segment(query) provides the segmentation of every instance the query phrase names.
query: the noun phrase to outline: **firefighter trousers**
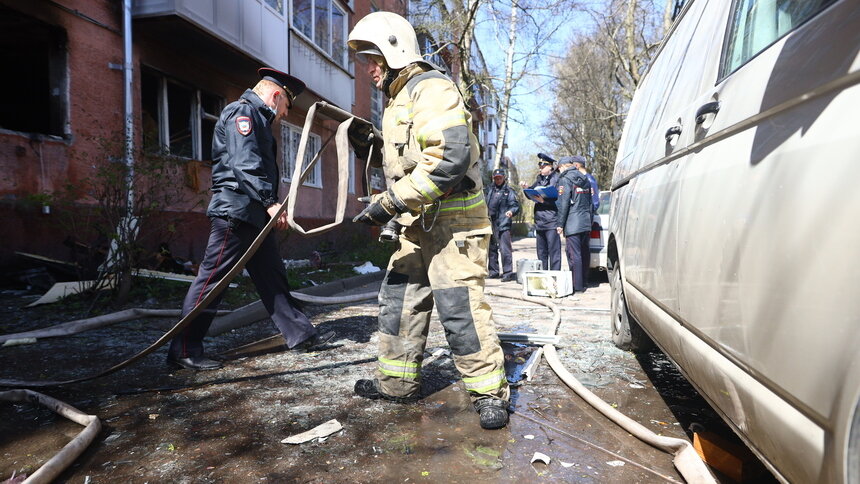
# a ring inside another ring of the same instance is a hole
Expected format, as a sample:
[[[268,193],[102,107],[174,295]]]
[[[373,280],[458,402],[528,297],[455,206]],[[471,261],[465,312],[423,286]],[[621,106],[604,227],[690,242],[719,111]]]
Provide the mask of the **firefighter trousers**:
[[[456,366],[473,401],[487,397],[509,400],[510,393],[504,370],[504,357],[493,322],[491,309],[484,299],[484,280],[486,276],[487,250],[492,229],[485,219],[469,221],[452,217],[440,217],[429,232],[425,232],[418,224],[405,228],[400,237],[398,249],[391,257],[379,297],[379,333],[380,343],[377,375],[382,391],[395,396],[417,395],[420,389],[421,367],[432,311],[435,305]]]

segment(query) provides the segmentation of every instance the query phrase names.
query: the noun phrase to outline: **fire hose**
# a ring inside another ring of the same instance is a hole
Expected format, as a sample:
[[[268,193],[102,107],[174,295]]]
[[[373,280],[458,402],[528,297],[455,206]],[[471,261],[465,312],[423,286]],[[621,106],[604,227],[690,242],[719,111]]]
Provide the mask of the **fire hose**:
[[[0,379],[0,387],[43,388],[78,383],[102,377],[115,372],[136,362],[158,349],[176,336],[219,296],[242,270],[247,262],[256,252],[277,222],[281,214],[288,210],[287,217],[290,227],[306,235],[322,233],[331,229],[343,222],[346,205],[350,137],[364,141],[368,146],[367,160],[380,160],[379,151],[381,136],[371,123],[341,109],[324,102],[317,102],[309,109],[297,152],[295,167],[289,192],[279,209],[269,220],[245,252],[223,278],[212,287],[194,308],[162,336],[148,347],[129,358],[109,368],[94,374],[69,380],[55,380],[27,381],[7,379]],[[298,188],[306,178],[319,160],[322,152],[333,137],[336,141],[339,179],[337,201],[337,209],[334,222],[307,231],[294,220],[295,200]],[[335,134],[327,140],[303,170],[303,161],[309,134],[315,115],[319,112],[341,122]]]
[[[673,463],[680,473],[688,483],[707,484],[716,482],[710,472],[689,441],[682,439],[663,436],[659,436],[639,423],[625,415],[601,399],[589,390],[580,382],[564,367],[559,358],[556,348],[553,344],[546,344],[542,346],[543,354],[551,368],[561,380],[587,403],[625,430],[642,441],[665,452],[673,454]],[[557,334],[561,319],[560,309],[552,302],[533,297],[518,295],[514,293],[486,290],[486,294],[522,300],[545,306],[553,312],[553,335]]]
[[[73,379],[57,381],[25,381],[0,378],[0,386],[32,388],[57,386],[78,383],[102,377],[133,364],[162,346],[176,336],[217,298],[256,252],[285,210],[290,210],[287,214],[288,224],[295,230],[306,235],[321,233],[329,230],[342,223],[345,211],[348,188],[350,139],[366,144],[368,165],[368,171],[372,163],[379,166],[381,158],[381,136],[371,123],[325,102],[317,102],[309,109],[300,141],[290,190],[279,209],[270,219],[245,252],[221,280],[217,282],[192,310],[156,341],[146,348],[129,358],[107,369],[91,375]],[[329,137],[304,170],[302,168],[309,133],[317,111],[341,122],[335,134],[338,163],[338,191],[336,217],[334,222],[307,231],[294,220],[295,204],[298,188],[319,160],[321,153],[333,137]],[[58,413],[86,426],[85,430],[24,482],[31,483],[50,482],[83,452],[99,432],[100,424],[97,417],[83,414],[69,405],[37,392],[18,389],[0,393],[0,399],[12,401],[28,401],[45,405]],[[89,323],[77,321],[63,328],[54,328],[33,332],[27,336],[21,334],[9,335],[4,340],[34,337],[32,333],[37,333],[41,337],[61,335],[63,331],[78,332],[105,324],[104,320]],[[133,316],[136,311],[130,310],[129,316]]]
[[[353,121],[364,122],[360,127],[369,143],[367,160],[379,160],[379,134],[370,123],[324,102],[318,102],[309,110],[297,152],[297,160],[303,160],[310,128],[317,110],[341,122],[335,134],[339,176],[336,221],[307,231],[294,220],[295,204],[298,187],[311,171],[331,137],[326,141],[303,171],[301,162],[297,162],[290,190],[279,210],[264,227],[248,249],[225,276],[208,292],[198,305],[155,342],[130,358],[93,375],[62,381],[25,381],[0,379],[0,386],[15,387],[48,387],[72,384],[99,378],[129,366],[157,349],[177,335],[215,299],[241,270],[266,238],[281,214],[286,210],[289,227],[305,235],[324,232],[342,223],[346,205],[349,136],[356,136],[356,130],[350,131]],[[673,462],[687,482],[700,483],[716,482],[688,440],[659,436],[610,406],[584,387],[561,364],[554,345],[545,343],[543,351],[549,365],[562,381],[588,403],[611,420],[644,442],[674,455]],[[88,416],[63,403],[41,394],[27,390],[13,390],[0,393],[0,399],[16,401],[30,401],[42,403],[58,413],[88,427],[58,454],[39,469],[27,482],[49,482],[74,460],[92,441],[101,426],[95,416]],[[487,294],[523,300],[545,306],[553,310],[554,336],[561,321],[560,311],[554,304],[539,299],[488,290]],[[378,293],[368,293],[348,297],[332,298],[310,297],[314,303],[334,302],[341,303],[375,298]]]

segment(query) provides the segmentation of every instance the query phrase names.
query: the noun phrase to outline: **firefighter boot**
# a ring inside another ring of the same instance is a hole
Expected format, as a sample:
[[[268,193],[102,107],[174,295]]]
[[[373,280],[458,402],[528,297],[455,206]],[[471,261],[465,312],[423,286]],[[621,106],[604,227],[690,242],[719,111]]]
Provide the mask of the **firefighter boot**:
[[[354,392],[359,396],[373,400],[382,399],[404,404],[413,403],[419,399],[419,395],[403,396],[402,397],[386,394],[380,389],[378,380],[361,379],[356,382],[354,388]]]
[[[483,398],[474,402],[474,406],[480,417],[480,424],[483,429],[498,429],[507,425],[508,421],[508,413],[509,403],[503,400],[489,397]]]

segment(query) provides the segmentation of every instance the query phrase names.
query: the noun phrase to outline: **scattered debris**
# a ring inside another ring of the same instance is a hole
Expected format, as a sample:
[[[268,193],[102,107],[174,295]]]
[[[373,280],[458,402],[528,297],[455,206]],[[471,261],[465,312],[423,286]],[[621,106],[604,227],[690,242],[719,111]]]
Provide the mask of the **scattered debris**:
[[[625,463],[624,461],[616,460],[612,460],[614,461],[610,461],[606,462],[606,464],[614,467],[620,467],[625,465]]]
[[[536,437],[535,436],[531,434],[527,434],[523,436],[525,439],[532,440]]]
[[[27,474],[25,473],[18,475],[13,470],[12,476],[8,479],[0,482],[0,484],[19,484],[25,482],[27,478]]]
[[[289,259],[284,259],[283,262],[287,270],[291,269],[304,268],[312,267],[312,261],[307,259],[301,259],[297,260]]]
[[[191,283],[195,280],[196,276],[192,275],[158,271],[145,269],[132,269],[132,275],[138,277],[162,279],[166,280]],[[233,288],[239,287],[237,283],[230,283],[228,287]]]
[[[543,344],[549,344],[558,345],[560,340],[559,335],[547,334],[515,333],[498,332],[497,334],[500,340],[504,342],[514,342],[545,345]]]
[[[86,281],[76,281],[55,283],[46,293],[37,300],[27,306],[32,307],[37,305],[54,303],[68,296],[86,291],[94,288],[98,281],[92,280]],[[110,289],[114,287],[114,281],[112,279],[103,281],[97,289],[102,290]]]
[[[562,461],[559,461],[561,465],[565,468],[567,468],[571,467],[575,465],[574,463],[570,463]]]
[[[353,268],[353,271],[359,274],[365,274],[378,272],[382,269],[372,264],[369,260],[363,264],[359,266]]]
[[[542,346],[532,353],[525,365],[521,373],[526,377],[526,381],[531,381],[536,372],[540,362],[541,357],[543,352]]]
[[[308,431],[283,439],[280,443],[293,444],[301,444],[316,439],[323,439],[343,429],[341,424],[335,419],[332,419]]]
[[[5,341],[0,346],[4,347],[20,345],[33,344],[37,342],[37,338],[13,338]]]
[[[536,462],[541,462],[545,464],[545,465],[549,465],[551,461],[551,458],[545,454],[544,454],[540,452],[535,452],[530,462],[532,465]]]

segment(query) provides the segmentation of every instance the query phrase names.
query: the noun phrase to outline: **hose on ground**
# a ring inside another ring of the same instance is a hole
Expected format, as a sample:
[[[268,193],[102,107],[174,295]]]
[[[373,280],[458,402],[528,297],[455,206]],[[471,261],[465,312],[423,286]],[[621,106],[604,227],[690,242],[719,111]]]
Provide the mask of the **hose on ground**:
[[[56,454],[25,480],[23,484],[46,484],[54,481],[60,473],[70,465],[76,458],[82,454],[100,432],[101,424],[97,416],[85,414],[79,410],[63,402],[43,394],[29,390],[18,389],[0,392],[0,400],[18,403],[28,403],[39,404],[66,418],[86,427]]]
[[[551,368],[562,381],[586,402],[622,428],[642,441],[663,451],[674,455],[673,462],[678,471],[688,483],[703,484],[717,483],[714,478],[689,441],[682,439],[663,436],[658,435],[614,408],[590,391],[569,372],[565,369],[558,356],[555,346],[551,344],[543,345],[544,355]],[[518,299],[542,305],[553,311],[553,335],[557,333],[561,320],[559,307],[549,301],[521,295],[507,291],[486,290],[487,294],[503,297]]]

